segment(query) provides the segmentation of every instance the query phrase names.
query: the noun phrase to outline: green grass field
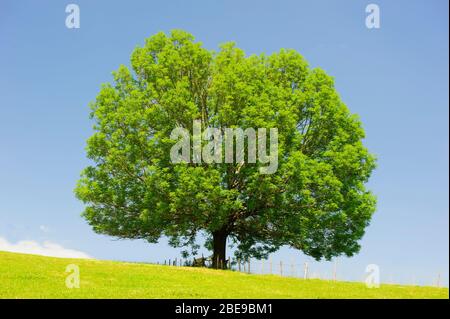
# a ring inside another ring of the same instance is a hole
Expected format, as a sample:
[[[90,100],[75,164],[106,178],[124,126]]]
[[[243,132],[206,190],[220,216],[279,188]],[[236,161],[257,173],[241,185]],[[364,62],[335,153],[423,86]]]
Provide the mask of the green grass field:
[[[65,259],[4,252],[0,252],[0,298],[448,298],[448,288],[418,287],[394,285],[383,285],[377,289],[368,289],[363,283],[338,282],[319,280],[304,280],[273,275],[253,275],[229,271],[184,267],[177,267],[80,259]],[[68,275],[65,271],[68,264],[75,264],[79,266],[80,274],[80,288],[67,289],[65,282]]]

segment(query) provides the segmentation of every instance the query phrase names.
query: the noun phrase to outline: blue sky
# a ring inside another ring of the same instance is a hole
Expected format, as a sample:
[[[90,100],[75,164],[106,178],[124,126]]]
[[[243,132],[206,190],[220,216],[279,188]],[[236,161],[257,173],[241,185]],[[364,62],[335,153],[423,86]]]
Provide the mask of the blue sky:
[[[379,264],[382,281],[429,284],[440,274],[448,286],[449,244],[448,69],[448,1],[282,1],[122,1],[0,1],[0,238],[13,244],[20,240],[47,241],[84,252],[96,258],[138,261],[160,261],[178,256],[178,251],[169,247],[165,241],[152,245],[139,241],[121,241],[95,234],[80,216],[84,206],[74,198],[73,190],[81,169],[88,164],[84,150],[86,138],[92,133],[88,105],[95,97],[101,83],[111,81],[111,72],[121,64],[127,64],[133,48],[143,43],[145,38],[157,32],[180,28],[190,32],[209,49],[216,49],[221,42],[234,41],[249,54],[270,53],[286,47],[298,50],[313,67],[320,67],[335,77],[337,90],[351,111],[360,115],[367,134],[366,144],[378,157],[378,167],[368,185],[378,197],[378,208],[362,242],[362,250],[356,257],[338,259],[338,278],[357,281],[362,278],[367,264]],[[329,277],[333,266],[329,263],[316,263],[298,252],[285,248],[272,256],[272,260],[300,264],[310,260],[313,271]],[[365,6],[372,2],[378,4],[381,11],[381,29],[367,29],[365,25]],[[81,29],[67,29],[65,8],[68,3],[78,3],[81,13]]]

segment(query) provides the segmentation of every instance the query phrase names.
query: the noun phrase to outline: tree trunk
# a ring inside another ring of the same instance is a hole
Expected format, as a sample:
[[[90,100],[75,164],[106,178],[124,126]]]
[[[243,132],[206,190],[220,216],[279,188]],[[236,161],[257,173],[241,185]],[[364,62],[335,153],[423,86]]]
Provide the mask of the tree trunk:
[[[221,231],[218,231],[213,233],[213,254],[212,267],[215,268],[221,269],[225,269],[227,268],[226,259],[226,242],[227,236],[225,232]]]

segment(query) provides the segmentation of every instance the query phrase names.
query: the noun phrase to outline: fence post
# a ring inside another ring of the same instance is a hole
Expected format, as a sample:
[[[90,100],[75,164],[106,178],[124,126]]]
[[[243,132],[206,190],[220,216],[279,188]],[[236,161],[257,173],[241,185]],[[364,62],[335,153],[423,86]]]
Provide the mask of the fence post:
[[[337,258],[334,263],[333,274],[333,280],[336,281],[337,279]]]
[[[280,263],[280,275],[283,276],[283,264],[281,260]]]
[[[304,264],[304,279],[307,279],[308,277],[308,264],[306,261]]]

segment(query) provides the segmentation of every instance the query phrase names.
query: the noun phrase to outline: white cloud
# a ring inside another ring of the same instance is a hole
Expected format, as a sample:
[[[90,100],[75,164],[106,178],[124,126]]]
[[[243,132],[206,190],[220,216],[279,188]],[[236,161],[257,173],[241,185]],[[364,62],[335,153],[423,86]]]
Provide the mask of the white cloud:
[[[35,241],[31,241],[26,240],[20,241],[14,244],[8,242],[5,238],[0,237],[0,251],[4,251],[20,253],[31,254],[54,257],[69,258],[79,258],[88,259],[92,258],[87,254],[83,252],[71,249],[65,248],[58,244],[49,241],[45,241],[41,244]]]
[[[42,232],[47,233],[50,231],[48,227],[44,225],[40,225],[39,228]]]

